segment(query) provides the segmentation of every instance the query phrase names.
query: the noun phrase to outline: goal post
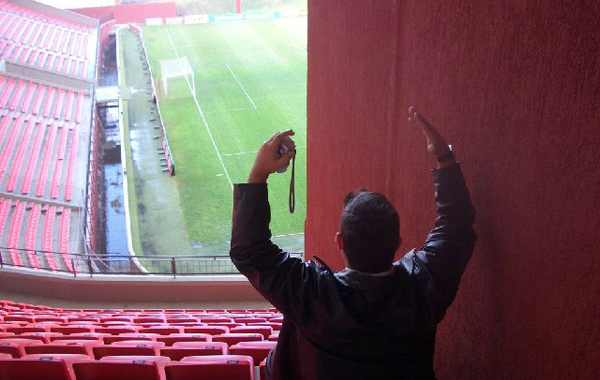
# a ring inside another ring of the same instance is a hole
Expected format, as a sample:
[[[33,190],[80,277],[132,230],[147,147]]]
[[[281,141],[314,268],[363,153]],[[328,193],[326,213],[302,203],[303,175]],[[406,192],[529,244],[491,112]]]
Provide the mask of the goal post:
[[[189,89],[192,93],[192,96],[195,97],[195,86],[194,73],[187,57],[180,57],[182,58],[163,60],[160,61],[161,83],[161,89],[165,99],[168,95],[168,87],[169,79],[184,77],[187,82]]]

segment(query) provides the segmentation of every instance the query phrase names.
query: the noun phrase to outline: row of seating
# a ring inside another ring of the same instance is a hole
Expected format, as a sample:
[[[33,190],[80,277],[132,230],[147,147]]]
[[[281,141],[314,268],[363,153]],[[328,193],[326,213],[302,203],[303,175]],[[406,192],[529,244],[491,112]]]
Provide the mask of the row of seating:
[[[8,255],[4,251],[0,252],[4,264],[10,264],[14,266],[26,266],[32,268],[43,268],[55,271],[62,270],[74,271],[69,251],[70,226],[72,215],[71,210],[66,208],[39,204],[32,202],[14,201],[4,198],[0,198],[0,246],[8,246]],[[38,230],[42,219],[44,220],[42,229],[41,246]],[[58,217],[60,221],[58,235],[55,230],[55,221]],[[60,256],[60,264],[55,257]],[[60,252],[58,256],[56,252]]]
[[[243,380],[266,379],[265,370],[265,360],[260,361],[260,369],[256,371],[254,365],[258,363],[251,356],[230,354],[224,355],[191,356],[185,357],[178,361],[174,361],[165,356],[106,356],[98,360],[92,360],[87,355],[67,354],[32,354],[16,359],[0,354],[0,378],[7,380],[164,380],[216,379],[223,380]]]
[[[89,27],[84,31],[78,31],[73,29],[23,17],[18,15],[7,13],[0,13],[0,38],[25,46],[34,46],[49,51],[59,52],[67,55],[85,58],[85,51],[91,29]]]
[[[0,11],[4,13],[16,15],[32,20],[36,20],[42,22],[75,30],[84,31],[90,31],[90,26],[63,19],[50,14],[35,10],[6,0],[0,0]]]
[[[0,155],[0,187],[9,192],[14,192],[20,179],[20,194],[29,195],[35,178],[35,196],[40,197],[48,196],[53,199],[63,199],[71,202],[73,195],[73,184],[77,162],[78,136],[77,130],[72,123],[48,123],[38,118],[31,117],[27,120],[21,117],[0,116],[0,147],[3,151]],[[63,174],[66,170],[66,178],[63,180]],[[6,178],[5,184],[1,186],[4,178]]]
[[[197,379],[252,380],[265,378],[264,368],[267,355],[276,345],[284,317],[275,309],[66,309],[0,300],[0,378],[26,380],[32,379],[87,380],[114,379],[140,380]]]
[[[61,121],[74,122],[79,125],[83,120],[82,113],[83,111],[84,93],[55,87],[24,80],[8,77],[0,76],[0,109],[6,109],[10,111],[20,111],[21,113],[34,115]]]

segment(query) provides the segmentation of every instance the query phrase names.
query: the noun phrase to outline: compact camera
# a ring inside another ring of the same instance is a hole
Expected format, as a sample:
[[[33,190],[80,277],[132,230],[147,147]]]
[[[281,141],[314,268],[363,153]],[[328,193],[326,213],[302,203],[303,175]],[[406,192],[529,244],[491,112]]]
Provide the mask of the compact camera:
[[[281,157],[292,151],[295,151],[296,147],[294,141],[288,136],[286,136],[282,141],[278,149],[278,153],[279,157]],[[277,172],[282,173],[286,171],[289,165],[289,163],[287,164],[282,166],[278,168]]]

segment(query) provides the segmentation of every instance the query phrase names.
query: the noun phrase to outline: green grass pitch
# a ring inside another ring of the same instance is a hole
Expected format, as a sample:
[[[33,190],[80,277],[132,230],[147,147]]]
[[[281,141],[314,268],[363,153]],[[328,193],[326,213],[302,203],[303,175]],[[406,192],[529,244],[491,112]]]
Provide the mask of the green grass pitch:
[[[304,223],[306,212],[306,17],[264,21],[242,21],[192,25],[174,25],[143,28],[144,39],[159,95],[160,106],[176,166],[176,180],[187,231],[192,246],[224,247],[230,237],[232,201],[231,183],[245,182],[259,145],[278,130],[293,128],[296,132],[295,140],[298,150],[296,165],[296,213],[290,214],[288,210],[288,192],[290,172],[272,175],[269,182],[269,196],[272,214],[271,230],[274,236],[295,235],[281,239],[280,243],[290,250],[302,250]],[[187,83],[183,78],[168,80],[168,97],[160,94],[160,60],[187,57],[194,71],[197,105],[192,96]]]

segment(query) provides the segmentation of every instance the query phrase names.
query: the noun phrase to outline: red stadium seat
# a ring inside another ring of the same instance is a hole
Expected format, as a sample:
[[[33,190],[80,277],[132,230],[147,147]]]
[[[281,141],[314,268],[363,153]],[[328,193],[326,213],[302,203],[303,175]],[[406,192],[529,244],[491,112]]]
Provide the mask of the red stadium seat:
[[[156,326],[152,327],[142,328],[137,331],[140,333],[154,333],[162,335],[166,335],[182,333],[183,332],[183,328],[182,327],[172,326]]]
[[[159,351],[162,356],[166,356],[177,361],[190,356],[228,355],[228,347],[226,343],[220,342],[176,342],[173,346],[163,348]]]
[[[156,340],[164,343],[168,346],[172,346],[175,342],[184,342],[188,341],[195,342],[208,342],[212,341],[212,335],[208,334],[199,334],[181,333],[179,334],[174,334],[163,336],[159,336]]]
[[[130,341],[134,340],[139,341],[139,340],[150,341],[156,341],[159,336],[161,335],[153,333],[144,333],[146,334],[138,333],[123,333],[123,334],[107,336],[102,339],[105,344],[111,344],[115,342],[124,341]]]
[[[262,360],[259,365],[259,372],[260,380],[267,380],[266,369],[266,359],[264,360]]]
[[[51,343],[43,344],[36,344],[25,347],[25,352],[28,354],[76,354],[85,355],[93,359],[93,347],[97,346],[101,344],[99,341],[85,340],[58,340]]]
[[[231,333],[248,333],[259,334],[263,335],[263,339],[267,339],[273,332],[273,331],[272,327],[268,326],[241,326],[239,327],[235,327],[230,330]]]
[[[184,330],[185,333],[204,333],[212,335],[218,335],[222,334],[229,333],[230,331],[229,327],[225,326],[196,326],[192,327],[185,327]]]
[[[24,333],[17,336],[18,338],[29,339],[37,340],[44,343],[50,343],[52,338],[57,337],[63,336],[63,335],[59,333],[47,332],[32,332],[30,333]]]
[[[220,342],[224,342],[231,346],[240,342],[249,341],[260,341],[264,340],[263,336],[262,334],[242,333],[227,333],[229,334],[224,334],[213,336],[213,341]]]
[[[181,362],[174,362],[168,363],[165,367],[165,371],[167,380],[213,379],[226,380],[253,380],[253,376],[254,366],[252,358],[248,356],[230,355],[222,355],[220,356],[196,356],[183,358]]]
[[[84,360],[89,360],[88,356],[78,355],[28,355],[20,359],[0,360],[0,379],[7,380],[75,380],[72,368],[72,364]]]
[[[10,338],[12,339],[4,339],[0,340],[0,353],[7,353],[16,358],[20,357],[26,354],[25,349],[26,346],[32,345],[38,343],[34,340],[28,339]]]
[[[50,331],[53,332],[62,333],[60,334],[67,335],[77,333],[89,333],[94,332],[94,326],[88,325],[70,325],[68,326],[54,326],[50,328]]]
[[[101,345],[94,347],[93,346],[94,358],[99,359],[105,356],[118,356],[131,355],[154,356],[158,355],[160,349],[165,347],[164,343],[160,342],[146,341],[122,341],[120,342],[115,342],[110,345]]]
[[[145,360],[140,360],[133,362],[94,361],[74,363],[73,367],[77,380],[161,380],[160,372],[157,363]]]
[[[171,361],[171,359],[167,357],[163,356],[107,356],[100,359],[100,362],[126,363],[136,364],[145,363],[153,363],[157,365],[159,371],[159,375],[161,379],[165,379],[164,369],[165,365]]]
[[[110,336],[110,334],[102,333],[74,333],[72,334],[54,337],[51,337],[51,341],[63,340],[65,339],[70,340],[74,339],[79,340],[85,340],[102,341],[102,338],[106,336]]]
[[[259,363],[266,358],[269,353],[277,344],[277,342],[267,341],[261,341],[257,342],[241,342],[235,345],[232,345],[229,349],[230,354],[235,355],[247,355],[253,358],[255,363]]]
[[[113,335],[118,335],[124,333],[137,333],[139,329],[140,328],[130,325],[125,326],[102,327],[95,328],[97,329],[94,330],[98,333],[107,333]]]

